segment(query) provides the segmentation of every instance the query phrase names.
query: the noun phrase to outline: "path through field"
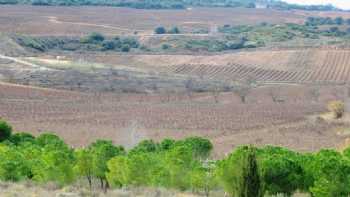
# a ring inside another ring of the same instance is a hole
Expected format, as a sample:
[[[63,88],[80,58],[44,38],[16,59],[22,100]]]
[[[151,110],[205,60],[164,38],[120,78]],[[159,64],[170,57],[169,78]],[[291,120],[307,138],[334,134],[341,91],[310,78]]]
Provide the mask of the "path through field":
[[[100,27],[109,29],[113,29],[118,30],[131,32],[138,31],[145,31],[143,30],[133,29],[118,27],[113,26],[105,24],[95,24],[91,23],[75,22],[63,21],[58,19],[57,17],[53,16],[49,16],[48,19],[49,22],[54,23],[59,23],[57,24],[64,23],[76,25],[89,26]]]
[[[49,16],[48,19],[49,22],[59,24],[64,23],[68,24],[86,26],[90,26],[115,30],[125,31],[132,34],[137,31],[139,35],[146,37],[154,37],[173,36],[197,36],[201,37],[204,36],[208,36],[211,34],[205,33],[190,33],[170,34],[161,34],[147,33],[147,30],[135,29],[126,28],[113,26],[112,25],[102,24],[87,23],[81,22],[72,22],[59,20],[57,17],[53,16]]]
[[[11,57],[0,54],[0,59],[4,59],[12,61],[26,66],[29,66],[35,69],[46,70],[48,70],[48,68],[42,66],[37,64],[26,61],[20,59],[15,57]]]

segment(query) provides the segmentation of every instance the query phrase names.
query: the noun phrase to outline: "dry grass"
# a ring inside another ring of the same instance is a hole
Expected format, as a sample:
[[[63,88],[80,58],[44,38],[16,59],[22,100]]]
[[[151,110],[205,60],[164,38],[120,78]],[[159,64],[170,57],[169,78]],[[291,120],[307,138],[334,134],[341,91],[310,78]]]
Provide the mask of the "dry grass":
[[[1,189],[0,197],[204,197],[204,195],[198,194],[194,194],[187,192],[181,192],[173,190],[169,190],[160,188],[144,188],[146,187],[120,189],[110,190],[106,193],[103,192],[97,189],[97,190],[90,191],[90,190],[82,187],[70,186],[62,188],[58,188],[52,185],[45,185],[39,186],[29,182],[17,183],[0,182],[0,191]],[[220,197],[224,196],[224,191],[214,191],[209,195],[212,197]],[[293,195],[293,197],[309,197],[309,195],[305,194],[298,193]],[[278,195],[276,196],[265,196],[268,197],[282,197],[282,195]]]
[[[198,197],[201,195],[198,195],[170,190],[153,188],[142,188],[144,187],[136,188],[114,190],[110,190],[106,193],[103,192],[97,189],[92,191],[86,188],[74,186],[69,186],[62,188],[58,188],[51,184],[45,185],[40,186],[25,182],[23,183],[6,183],[2,182],[0,185],[1,192],[0,197],[63,197]],[[217,195],[212,195],[214,197]]]

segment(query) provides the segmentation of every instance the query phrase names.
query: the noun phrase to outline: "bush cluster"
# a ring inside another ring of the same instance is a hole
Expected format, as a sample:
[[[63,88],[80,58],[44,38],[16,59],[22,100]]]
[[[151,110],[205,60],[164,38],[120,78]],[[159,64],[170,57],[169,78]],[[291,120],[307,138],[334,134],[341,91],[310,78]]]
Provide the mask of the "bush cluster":
[[[323,197],[330,196],[345,197],[350,195],[350,148],[342,152],[331,150],[322,150],[317,153],[307,153],[303,154],[279,147],[268,146],[261,148],[250,146],[242,146],[237,148],[230,154],[221,160],[209,160],[213,146],[209,140],[198,137],[192,137],[180,140],[165,139],[159,142],[148,140],[142,141],[130,150],[126,150],[121,146],[116,146],[109,140],[98,140],[86,147],[74,149],[68,146],[64,141],[54,134],[45,133],[35,137],[27,133],[18,133],[12,134],[12,127],[4,121],[0,121],[0,180],[13,182],[26,180],[30,180],[40,184],[53,182],[61,186],[71,184],[79,180],[86,180],[86,187],[92,186],[93,182],[98,180],[102,189],[126,187],[159,187],[190,191],[210,195],[211,190],[223,190],[233,197],[237,196],[246,197],[261,197],[265,195],[283,194],[285,196],[290,196],[297,191],[311,194],[315,197]]]
[[[235,7],[256,8],[256,4],[262,2],[257,0],[194,0],[131,0],[86,0],[82,1],[66,0],[0,0],[0,4],[28,4],[40,6],[46,5],[63,6],[95,5],[96,6],[106,6],[129,7],[139,9],[184,9],[187,7],[194,6],[217,7]],[[323,11],[338,10],[331,5],[304,5],[290,4],[282,1],[274,0],[270,0],[268,1],[264,1],[266,7],[271,8],[286,10],[294,9]]]
[[[234,50],[246,48],[255,48],[261,46],[261,43],[253,42],[255,41],[250,41],[244,37],[240,37],[242,38],[238,38],[223,40],[214,39],[206,40],[208,39],[198,40],[190,40],[186,42],[185,47],[187,50],[196,51],[201,51],[218,52],[228,50]]]
[[[308,17],[305,23],[305,25],[310,26],[328,25],[341,25],[345,24],[350,25],[350,19],[344,19],[341,17],[332,18],[330,17]]]
[[[160,27],[155,28],[154,32],[157,34],[179,34],[180,32],[179,28],[177,27],[173,27],[169,30],[168,31],[165,27],[161,26],[158,26]]]
[[[340,17],[334,19],[330,18],[314,17],[309,17],[305,23],[306,24],[299,24],[289,23],[276,25],[272,24],[263,23],[259,25],[231,25],[227,24],[218,28],[219,32],[235,37],[244,37],[251,41],[256,43],[256,46],[264,46],[265,43],[286,42],[291,40],[306,39],[319,39],[323,36],[324,37],[337,37],[345,39],[348,39],[350,31],[350,20],[345,20]],[[339,25],[348,25],[346,30],[342,30],[345,28]],[[324,28],[320,26],[325,25]]]
[[[140,45],[137,39],[130,37],[126,37],[122,38],[118,36],[115,37],[111,39],[108,39],[103,35],[99,33],[92,33],[87,36],[82,38],[80,42],[84,44],[92,46],[92,48],[96,48],[101,50],[104,51],[113,50],[125,52],[129,52],[131,49],[135,48],[139,48]]]
[[[110,51],[110,50],[122,52],[128,52],[133,49],[141,48],[139,43],[137,39],[133,37],[121,37],[117,36],[113,38],[109,38],[97,32],[92,33],[79,39],[75,38],[57,37],[39,37],[21,36],[17,36],[15,39],[20,45],[43,52],[52,49],[57,49],[71,51],[83,50],[94,51]]]

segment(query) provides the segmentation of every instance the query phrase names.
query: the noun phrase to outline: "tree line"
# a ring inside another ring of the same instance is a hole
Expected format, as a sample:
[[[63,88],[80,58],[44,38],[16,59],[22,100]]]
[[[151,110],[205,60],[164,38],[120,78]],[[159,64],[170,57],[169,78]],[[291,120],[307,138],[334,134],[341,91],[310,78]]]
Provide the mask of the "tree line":
[[[336,10],[338,9],[330,5],[304,5],[290,4],[282,1],[274,0],[214,0],[216,1],[208,0],[142,0],[82,0],[78,1],[70,0],[0,0],[0,4],[29,4],[39,6],[78,6],[82,5],[99,6],[129,7],[139,9],[184,9],[188,7],[194,6],[211,7],[233,7],[256,8],[263,4],[263,7],[284,10],[289,10],[293,9],[306,10],[327,11]]]
[[[72,148],[56,135],[49,133],[44,133],[36,137],[26,133],[12,133],[12,128],[7,122],[0,120],[0,180],[14,182],[30,180],[38,184],[53,182],[60,186],[72,184],[78,181],[84,181],[87,187],[91,188],[98,183],[99,187],[105,191],[110,188],[135,187],[141,186],[152,187],[158,187],[195,192],[209,197],[214,190],[224,191],[231,197],[256,197],[279,194],[290,196],[296,192],[310,193],[313,197],[347,197],[350,193],[350,148],[340,152],[334,150],[322,150],[316,153],[299,153],[280,147],[267,146],[258,148],[251,145],[235,148],[232,153],[219,160],[211,159],[212,144],[208,139],[197,137],[192,137],[181,140],[165,139],[159,142],[144,140],[131,149],[127,150],[121,146],[117,146],[108,140],[98,140],[83,148]]]
[[[311,26],[328,25],[350,25],[350,18],[345,19],[342,17],[330,18],[332,17],[308,17],[306,21],[305,20],[305,25],[307,26]]]

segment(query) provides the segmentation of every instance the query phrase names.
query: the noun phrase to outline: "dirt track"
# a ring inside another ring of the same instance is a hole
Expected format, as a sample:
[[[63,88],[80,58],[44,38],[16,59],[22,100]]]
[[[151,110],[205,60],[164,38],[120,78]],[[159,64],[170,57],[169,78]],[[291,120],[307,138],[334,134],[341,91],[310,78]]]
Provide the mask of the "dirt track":
[[[3,59],[9,60],[23,65],[33,67],[31,68],[38,69],[42,69],[47,70],[49,69],[42,66],[29,62],[19,59],[20,58],[11,57],[0,54],[0,58]]]
[[[147,31],[139,29],[132,29],[119,27],[103,24],[84,23],[82,22],[71,22],[58,20],[58,18],[54,16],[49,16],[48,19],[49,22],[53,23],[62,24],[62,23],[75,25],[85,26],[89,26],[101,28],[105,28],[107,29],[124,31],[131,34],[134,34],[134,32],[138,32],[138,35],[140,35],[143,37],[155,37],[174,36],[191,36],[195,37],[200,36],[198,37],[207,36],[211,35],[209,34],[205,34],[201,33],[195,34],[188,33],[184,34],[185,33],[175,34],[153,34],[147,33]]]
[[[99,24],[88,23],[80,22],[76,22],[62,21],[57,19],[57,17],[53,16],[49,16],[48,19],[49,22],[54,23],[60,24],[64,23],[68,24],[77,25],[85,26],[100,27],[114,30],[118,30],[130,32],[139,31],[144,31],[142,30],[133,29],[117,27],[109,25]]]

